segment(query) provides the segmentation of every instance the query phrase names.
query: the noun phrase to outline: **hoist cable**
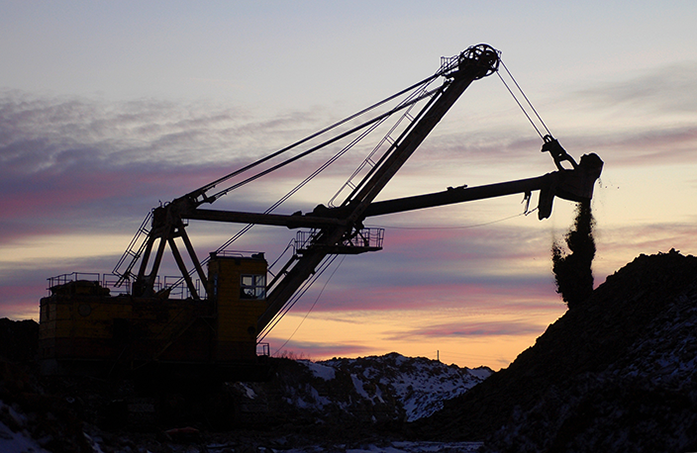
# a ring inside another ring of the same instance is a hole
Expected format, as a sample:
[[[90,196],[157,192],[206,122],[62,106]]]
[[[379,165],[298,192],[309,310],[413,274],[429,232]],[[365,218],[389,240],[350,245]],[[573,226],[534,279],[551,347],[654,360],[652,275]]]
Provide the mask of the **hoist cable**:
[[[379,121],[372,123],[369,128],[365,130],[329,159],[309,175],[280,199],[270,208],[264,213],[269,213],[275,209],[306,185],[313,179],[335,162],[350,150],[358,143],[371,133],[389,117],[384,115]],[[413,106],[413,100],[417,102],[425,97],[421,95],[411,95],[406,100],[399,104],[397,108],[392,111],[396,111],[406,105]],[[417,94],[422,92],[425,90],[420,90]]]
[[[497,70],[497,75],[513,98],[536,132],[544,142],[544,135],[537,126],[526,109],[511,88],[498,71]],[[548,135],[552,135],[550,131],[533,105],[504,63],[501,60],[501,64],[504,68],[506,72],[511,79],[531,110],[544,128]]]
[[[376,128],[380,123],[375,123],[367,130],[362,133],[345,147],[333,156],[307,177],[266,210],[263,214],[268,214],[272,212],[296,193],[348,151],[356,144]],[[225,243],[217,250],[218,252],[226,248],[238,239],[250,229],[254,224],[249,224],[242,230]],[[383,120],[387,118],[386,116]]]
[[[548,135],[552,135],[550,131],[534,107],[529,99],[524,92],[503,61],[501,61],[501,65],[503,66],[507,73],[518,89],[534,113],[537,118],[540,122],[544,128]]]
[[[503,78],[499,72],[496,72],[499,78],[523,113],[539,136],[543,139],[543,135],[525,108],[521,103],[516,95]],[[519,91],[523,92],[522,91],[510,72],[504,64],[504,67],[516,86],[517,86]],[[523,98],[527,99],[525,95],[523,94]]]
[[[429,83],[440,75],[435,74],[402,90],[401,91],[341,120],[326,127],[277,151],[245,166],[226,175],[204,186],[191,193],[201,193],[209,190],[219,184],[226,181],[231,178],[249,170],[302,144],[307,142],[356,118],[387,103],[403,94],[413,90],[422,85]]]
[[[338,270],[346,257],[345,254],[339,263],[331,273],[311,306],[298,325],[292,333],[288,338],[281,346],[277,348],[276,353],[282,350],[293,337],[297,332],[314,308],[320,299],[324,291],[328,285],[334,275]]]
[[[540,137],[544,140],[543,135],[535,124],[534,122],[517,98],[506,82],[504,80],[501,75],[497,71],[497,74],[500,79],[515,101],[534,129]]]
[[[421,96],[367,121],[320,144],[315,146],[284,161],[258,173],[213,195],[209,198],[213,201],[229,192],[247,184],[300,159],[341,139],[390,116],[397,112],[406,108],[413,104],[417,103],[423,99],[436,93],[442,88],[439,88],[425,93]]]
[[[337,122],[288,146],[212,182],[190,193],[193,194],[200,194],[231,178],[249,170],[350,121],[395,99],[413,90],[410,95],[391,110],[311,149],[247,179],[210,197],[204,197],[204,201],[212,202],[234,189],[253,181],[294,161],[366,127],[372,126],[329,160],[283,197],[266,210],[264,214],[269,214],[308,183],[315,177],[338,159],[391,115],[413,105],[443,89],[445,85],[426,93],[425,88],[441,75],[439,72],[406,88],[395,94]],[[215,250],[217,254],[224,250],[250,230],[255,224],[248,224]],[[180,284],[185,280],[183,276],[173,286]],[[196,269],[192,267],[187,274],[193,275]],[[201,261],[202,266],[208,262],[208,258]]]
[[[294,189],[288,193],[283,201],[293,195],[310,181],[335,162],[376,129],[389,118],[387,116],[372,124],[369,128],[365,130],[342,149],[323,164]],[[410,95],[399,104],[395,110],[408,105],[406,115],[415,104],[413,100],[419,101],[422,100],[430,82],[428,82],[419,89]],[[394,131],[397,126],[404,118],[403,115],[389,131],[388,135]],[[374,149],[367,158],[370,158],[378,149]],[[439,90],[432,90],[431,95]],[[380,143],[384,142],[386,138],[383,138]]]
[[[311,181],[313,179],[337,160],[381,124],[389,115],[386,114],[381,117],[378,122],[374,122],[369,129],[363,132],[345,147],[333,156],[276,202],[264,211],[264,215],[272,212]],[[439,90],[433,90],[425,94],[418,94],[424,92],[425,87],[411,95],[391,111],[398,111],[417,102]],[[253,224],[248,224],[215,250],[218,253],[223,251],[245,234],[255,225]],[[184,282],[183,277],[173,284],[175,286]],[[188,272],[191,277],[197,269],[193,268]],[[204,266],[208,261],[208,257],[200,263]],[[431,82],[427,78],[426,87]],[[217,193],[214,198],[219,196]]]
[[[371,125],[348,144],[315,170],[300,183],[275,203],[272,209],[274,209],[284,202],[296,193],[322,172],[330,166],[350,150],[358,143],[375,130],[388,117],[386,117]]]
[[[392,143],[390,147],[380,158],[357,185],[344,201],[341,206],[347,206],[361,192],[371,179],[374,174],[380,169],[385,161],[393,155],[399,145],[402,141],[416,126],[424,115],[428,113],[429,107],[439,99],[432,95],[436,93],[442,93],[450,84],[444,84],[437,89],[426,92],[424,96],[420,96],[418,100],[428,97],[430,97],[428,102],[419,112],[412,122],[406,129],[402,131],[399,137]],[[415,102],[407,104],[410,106]]]
[[[328,202],[328,205],[334,207],[334,202],[345,189],[347,187],[355,186],[352,182],[359,175],[367,164],[374,168],[381,162],[385,155],[389,153],[390,147],[375,163],[374,157],[383,146],[386,141],[390,141],[392,135],[398,128],[405,119],[409,119],[412,123],[416,119],[409,113],[416,104],[411,104],[407,110],[402,115],[392,126],[381,140],[376,144],[371,152],[365,157],[363,161],[349,177],[347,180]],[[402,102],[404,103],[409,102],[412,98],[421,96],[428,88],[429,82],[413,93]]]
[[[305,294],[309,289],[331,265],[339,255],[331,255],[323,260],[318,271],[314,274],[312,278],[304,282],[296,293],[285,304],[275,315],[267,326],[259,332],[257,342],[263,341],[270,332]]]

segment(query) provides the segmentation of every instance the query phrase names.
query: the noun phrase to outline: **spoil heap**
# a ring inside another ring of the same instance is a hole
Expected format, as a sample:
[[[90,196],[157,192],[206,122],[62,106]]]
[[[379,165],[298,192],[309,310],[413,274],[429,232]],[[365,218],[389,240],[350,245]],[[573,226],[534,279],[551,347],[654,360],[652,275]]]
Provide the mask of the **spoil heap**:
[[[486,450],[500,452],[557,451],[572,452],[623,451],[648,452],[697,450],[697,300],[697,258],[673,251],[651,256],[642,255],[607,279],[591,296],[550,326],[532,347],[522,353],[509,367],[495,374],[459,398],[448,403],[443,411],[413,427],[416,434],[425,437],[444,439],[486,440]]]

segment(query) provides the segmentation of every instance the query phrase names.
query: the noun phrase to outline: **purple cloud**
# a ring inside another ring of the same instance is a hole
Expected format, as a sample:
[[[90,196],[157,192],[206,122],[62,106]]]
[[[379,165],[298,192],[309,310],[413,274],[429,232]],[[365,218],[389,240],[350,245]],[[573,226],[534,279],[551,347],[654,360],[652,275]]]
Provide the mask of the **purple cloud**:
[[[393,340],[413,339],[421,337],[424,338],[445,338],[452,337],[457,338],[480,337],[507,336],[521,336],[541,333],[546,326],[538,323],[510,320],[504,321],[479,321],[469,322],[465,321],[445,324],[429,325],[416,329],[394,335],[388,339]]]
[[[683,112],[694,113],[694,107],[697,103],[697,81],[694,76],[697,69],[697,61],[683,61],[678,63],[652,69],[627,80],[600,84],[577,92],[574,97],[589,103],[595,103],[604,107],[616,106],[620,104],[630,106],[631,108],[652,109],[663,114],[668,113]]]

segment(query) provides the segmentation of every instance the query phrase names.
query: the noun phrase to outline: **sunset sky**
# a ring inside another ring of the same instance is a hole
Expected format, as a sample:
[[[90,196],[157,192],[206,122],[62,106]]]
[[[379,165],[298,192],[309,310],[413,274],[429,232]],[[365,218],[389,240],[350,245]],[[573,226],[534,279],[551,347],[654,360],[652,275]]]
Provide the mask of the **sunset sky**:
[[[47,278],[72,271],[110,273],[148,211],[430,76],[439,68],[441,56],[453,56],[473,44],[488,43],[502,52],[502,58],[553,134],[576,159],[593,151],[606,162],[593,202],[598,247],[594,268],[596,285],[638,255],[677,250],[689,255],[697,252],[697,38],[697,3],[693,1],[364,1],[260,1],[194,2],[172,1],[0,1],[0,317],[38,319],[38,300],[47,294]],[[434,358],[464,366],[505,367],[567,309],[554,288],[550,257],[553,241],[562,240],[573,219],[574,204],[556,199],[552,218],[542,221],[524,213],[519,195],[370,219],[365,223],[386,228],[384,251],[339,258],[267,338],[273,353],[289,352],[314,359],[396,353]],[[474,82],[385,191],[383,198],[427,193],[465,184],[473,186],[542,175],[555,169],[549,154],[539,152],[542,142],[496,75]],[[212,207],[262,212],[320,164],[327,154],[260,180]],[[357,164],[347,160],[278,212],[287,214],[328,202]],[[272,262],[296,233],[279,227],[257,227],[230,249],[264,251]],[[201,257],[235,234],[237,226],[191,222],[188,231]]]

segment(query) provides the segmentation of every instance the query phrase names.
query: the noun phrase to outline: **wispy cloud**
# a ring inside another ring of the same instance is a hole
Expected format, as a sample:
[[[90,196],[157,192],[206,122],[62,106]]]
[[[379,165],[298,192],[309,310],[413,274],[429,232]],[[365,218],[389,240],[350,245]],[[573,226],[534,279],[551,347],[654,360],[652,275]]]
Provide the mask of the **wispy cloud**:
[[[539,334],[546,326],[535,322],[520,320],[482,321],[466,321],[444,324],[437,324],[424,326],[424,327],[393,335],[390,340],[402,340],[406,338],[414,339],[419,337],[424,338],[457,338],[480,337],[511,336],[520,336],[534,334]]]
[[[78,98],[43,97],[15,91],[0,92],[0,194],[0,208],[5,214],[2,220],[3,242],[35,233],[40,234],[67,228],[75,228],[98,219],[111,219],[106,224],[120,224],[123,217],[141,217],[160,200],[167,201],[207,183],[269,151],[270,147],[301,136],[304,127],[316,120],[310,113],[295,112],[269,120],[253,121],[246,113],[222,106],[206,104],[180,104],[154,100],[114,103]]]
[[[667,66],[655,67],[633,77],[622,80],[602,81],[570,93],[555,104],[555,108],[565,112],[568,134],[562,139],[579,149],[598,152],[608,165],[619,167],[669,165],[697,162],[697,111],[694,107],[697,103],[697,78],[693,77],[697,69],[697,62],[689,60]]]
[[[600,132],[568,136],[567,141],[575,147],[598,153],[608,165],[615,168],[639,166],[664,166],[678,164],[690,164],[697,163],[697,127],[692,124],[684,125],[678,123],[673,125],[647,126],[629,130],[624,130],[618,126],[617,132],[609,133]]]
[[[600,84],[585,89],[579,90],[576,94],[577,99],[582,99],[591,104],[606,108],[615,108],[619,106],[626,108],[639,109],[665,114],[680,112],[688,113],[694,115],[697,102],[697,79],[695,75],[697,71],[697,62],[688,60],[666,66],[655,67],[635,77],[615,82]]]
[[[269,146],[279,142],[285,144],[299,131],[311,116],[306,113],[297,112],[270,120],[254,121],[247,112],[225,106],[208,103],[179,103],[149,99],[116,103],[83,98],[43,97],[16,91],[0,91],[0,118],[3,130],[0,140],[3,162],[20,171],[29,172],[49,167],[56,171],[60,171],[88,157],[87,163],[117,166],[147,163],[161,167],[199,165],[206,162],[232,162],[269,151]]]

